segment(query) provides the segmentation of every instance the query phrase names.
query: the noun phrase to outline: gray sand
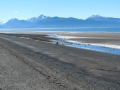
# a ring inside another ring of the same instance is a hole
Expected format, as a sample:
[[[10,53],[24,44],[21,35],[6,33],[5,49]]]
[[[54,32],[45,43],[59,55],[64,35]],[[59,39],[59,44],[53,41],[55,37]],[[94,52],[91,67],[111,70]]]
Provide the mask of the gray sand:
[[[120,88],[120,56],[109,54],[93,51],[81,49],[72,48],[64,46],[38,41],[27,39],[16,37],[9,36],[0,34],[0,88],[3,90],[119,90]]]

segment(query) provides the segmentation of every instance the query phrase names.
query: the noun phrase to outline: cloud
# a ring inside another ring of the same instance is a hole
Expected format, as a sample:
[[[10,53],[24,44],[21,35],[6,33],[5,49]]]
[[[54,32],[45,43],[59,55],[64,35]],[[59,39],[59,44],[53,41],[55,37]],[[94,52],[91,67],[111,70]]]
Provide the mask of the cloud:
[[[13,12],[16,14],[18,14],[18,12]]]

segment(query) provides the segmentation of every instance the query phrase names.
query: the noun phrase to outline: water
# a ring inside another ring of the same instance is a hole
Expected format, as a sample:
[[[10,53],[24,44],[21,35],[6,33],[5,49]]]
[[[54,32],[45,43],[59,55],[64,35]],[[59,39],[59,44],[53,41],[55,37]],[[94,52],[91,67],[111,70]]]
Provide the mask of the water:
[[[88,44],[78,43],[80,44],[76,43],[71,43],[73,44],[66,45],[66,46],[78,48],[88,49],[96,51],[104,52],[112,54],[120,55],[120,49],[111,48],[107,47],[100,46]]]
[[[7,33],[11,32],[24,33],[31,32],[29,33],[36,32],[120,32],[120,27],[78,27],[74,28],[16,28],[4,29],[0,29],[0,33],[9,32]]]

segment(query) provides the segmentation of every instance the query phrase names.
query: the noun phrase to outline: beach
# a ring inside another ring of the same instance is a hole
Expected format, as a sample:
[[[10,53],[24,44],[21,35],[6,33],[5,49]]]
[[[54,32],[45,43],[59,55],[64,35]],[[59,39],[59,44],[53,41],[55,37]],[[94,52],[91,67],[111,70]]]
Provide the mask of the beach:
[[[42,37],[36,40],[36,38],[21,38],[20,36],[12,35],[0,34],[0,85],[0,89],[5,90],[119,90],[120,88],[120,55],[116,55],[97,51],[90,50],[79,48],[68,47],[63,45],[55,44],[53,44],[49,41],[54,40],[53,38],[47,39],[44,37]],[[52,33],[64,38],[67,40],[85,43],[102,44],[106,44],[118,46],[120,45],[120,34],[118,33],[64,33],[52,32]],[[52,34],[51,33],[43,32],[42,35],[48,34]],[[38,32],[37,35],[39,34]]]

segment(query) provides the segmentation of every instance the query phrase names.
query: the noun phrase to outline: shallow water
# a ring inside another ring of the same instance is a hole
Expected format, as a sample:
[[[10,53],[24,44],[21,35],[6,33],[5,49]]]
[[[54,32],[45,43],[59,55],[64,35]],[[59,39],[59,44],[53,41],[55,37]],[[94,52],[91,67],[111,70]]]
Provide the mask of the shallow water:
[[[118,48],[106,47],[108,46],[104,47],[102,44],[102,46],[98,45],[95,45],[86,43],[72,42],[65,40],[67,39],[62,38],[55,34],[48,34],[48,36],[54,38],[55,38],[59,39],[53,42],[55,44],[58,42],[59,45],[63,45],[71,47],[80,48],[92,50],[97,51],[108,53],[118,55],[120,55],[120,49]]]

